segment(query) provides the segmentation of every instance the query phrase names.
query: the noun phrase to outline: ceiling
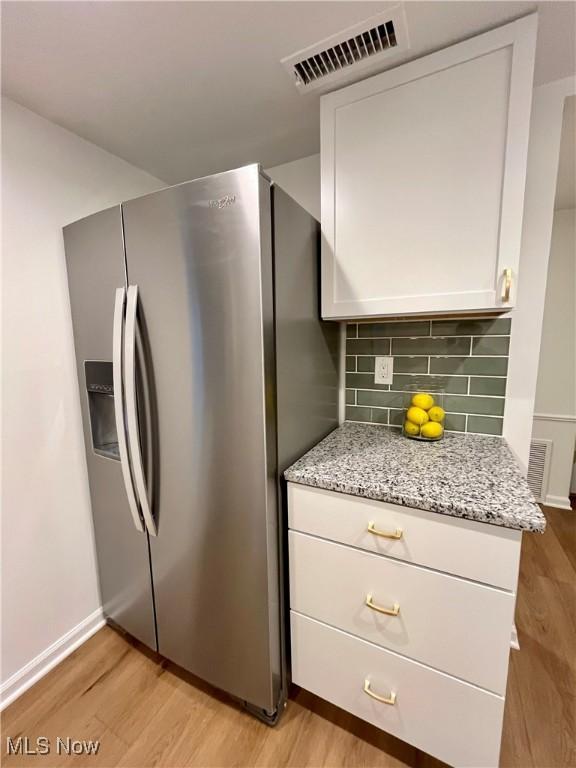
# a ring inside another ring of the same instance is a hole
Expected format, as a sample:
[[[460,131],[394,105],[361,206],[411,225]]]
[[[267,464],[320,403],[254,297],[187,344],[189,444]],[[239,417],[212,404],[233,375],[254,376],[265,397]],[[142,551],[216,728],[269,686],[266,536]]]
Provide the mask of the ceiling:
[[[566,100],[564,111],[561,138],[558,175],[555,204],[556,209],[576,208],[576,96],[572,96]]]
[[[353,1],[299,2],[27,2],[15,1],[2,2],[2,92],[17,102],[171,184],[257,160],[267,168],[319,151],[318,93],[299,94],[279,59],[398,3]],[[391,67],[538,9],[540,16],[535,80],[538,85],[575,72],[575,4],[571,2],[430,2],[404,2],[411,47],[406,53],[386,60]]]

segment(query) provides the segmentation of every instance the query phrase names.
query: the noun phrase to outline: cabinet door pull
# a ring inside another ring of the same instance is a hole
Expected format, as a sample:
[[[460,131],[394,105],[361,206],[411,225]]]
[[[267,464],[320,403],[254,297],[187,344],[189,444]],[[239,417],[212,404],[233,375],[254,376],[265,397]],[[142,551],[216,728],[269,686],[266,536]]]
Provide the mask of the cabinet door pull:
[[[398,616],[400,612],[400,607],[398,603],[394,603],[393,608],[386,608],[378,605],[373,602],[371,592],[366,597],[365,601],[365,605],[371,609],[380,613],[387,615],[394,616]]]
[[[403,536],[403,530],[397,527],[395,531],[382,531],[377,529],[373,521],[369,521],[367,530],[374,535],[389,539],[400,540]]]
[[[391,691],[389,697],[379,695],[370,689],[370,681],[365,678],[363,691],[377,701],[389,705],[395,705],[396,701],[396,692]]]
[[[509,267],[504,270],[504,285],[503,290],[502,301],[506,303],[510,301],[510,296],[512,281],[512,271]]]

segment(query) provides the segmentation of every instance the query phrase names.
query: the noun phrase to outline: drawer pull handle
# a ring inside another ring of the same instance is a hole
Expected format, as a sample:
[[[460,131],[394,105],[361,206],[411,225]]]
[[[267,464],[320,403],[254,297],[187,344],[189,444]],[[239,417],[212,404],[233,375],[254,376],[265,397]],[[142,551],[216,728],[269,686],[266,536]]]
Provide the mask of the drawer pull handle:
[[[369,521],[367,530],[374,535],[389,539],[400,540],[403,536],[403,530],[399,528],[392,532],[382,531],[377,529],[373,521]]]
[[[510,296],[512,281],[512,271],[509,267],[504,270],[504,285],[502,299],[503,302],[506,303],[510,301]]]
[[[389,705],[395,705],[396,701],[396,692],[391,691],[389,697],[382,696],[378,694],[371,690],[370,685],[370,681],[367,679],[365,679],[364,684],[364,692],[377,701]]]
[[[400,607],[398,603],[394,603],[393,608],[386,608],[378,605],[373,602],[371,592],[366,597],[365,601],[365,605],[373,610],[378,612],[384,614],[392,616],[398,616],[400,612]]]

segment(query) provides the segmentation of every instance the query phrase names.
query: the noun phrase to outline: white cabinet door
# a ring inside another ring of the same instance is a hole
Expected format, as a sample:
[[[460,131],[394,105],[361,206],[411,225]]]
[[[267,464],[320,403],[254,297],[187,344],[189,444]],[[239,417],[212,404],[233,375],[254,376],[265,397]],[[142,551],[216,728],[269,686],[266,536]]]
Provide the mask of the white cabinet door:
[[[503,310],[513,307],[519,258],[537,17],[531,16],[322,97],[321,110],[323,318],[371,317],[420,313]],[[507,274],[511,276],[511,289],[507,289]]]

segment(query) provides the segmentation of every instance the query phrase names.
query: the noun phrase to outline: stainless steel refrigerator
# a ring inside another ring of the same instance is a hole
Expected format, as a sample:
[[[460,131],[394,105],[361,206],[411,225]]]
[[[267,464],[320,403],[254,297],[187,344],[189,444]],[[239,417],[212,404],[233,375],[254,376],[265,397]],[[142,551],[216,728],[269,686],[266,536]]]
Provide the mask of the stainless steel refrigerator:
[[[284,649],[283,572],[284,510],[281,477],[283,469],[335,427],[337,404],[337,326],[319,321],[318,223],[254,165],[185,183],[119,205],[66,226],[64,238],[102,603],[108,619],[162,655],[238,699],[264,720],[275,722],[286,696],[286,665]]]

